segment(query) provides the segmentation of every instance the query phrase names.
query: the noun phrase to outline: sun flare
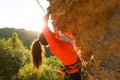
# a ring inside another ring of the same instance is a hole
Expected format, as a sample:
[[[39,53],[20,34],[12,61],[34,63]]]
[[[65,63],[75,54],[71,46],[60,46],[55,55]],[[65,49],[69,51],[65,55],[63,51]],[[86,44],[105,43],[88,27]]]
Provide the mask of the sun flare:
[[[0,11],[1,9],[0,18],[0,28],[7,27],[11,28],[24,29],[32,31],[41,31],[41,26],[42,28],[43,20],[42,22],[43,17],[45,14],[37,3],[36,0],[19,0],[13,1],[15,0],[10,1],[12,0],[9,1],[9,0],[6,2],[6,0],[2,0],[1,2],[0,0]],[[42,5],[42,6],[46,11],[46,9],[49,5],[49,3],[47,1],[43,0],[39,0]]]

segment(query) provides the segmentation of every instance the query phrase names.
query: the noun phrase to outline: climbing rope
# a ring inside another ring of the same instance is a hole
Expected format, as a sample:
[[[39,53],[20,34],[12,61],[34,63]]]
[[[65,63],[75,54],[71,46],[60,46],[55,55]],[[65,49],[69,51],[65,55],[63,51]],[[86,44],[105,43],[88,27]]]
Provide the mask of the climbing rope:
[[[46,14],[46,11],[45,10],[40,3],[39,0],[36,0],[36,1],[45,14]],[[57,26],[56,25],[56,28],[59,32],[60,35],[61,33],[59,30]],[[51,22],[52,22],[51,18],[50,21]]]
[[[39,6],[40,6],[44,13],[46,13],[46,12],[40,3],[39,0],[36,0]]]

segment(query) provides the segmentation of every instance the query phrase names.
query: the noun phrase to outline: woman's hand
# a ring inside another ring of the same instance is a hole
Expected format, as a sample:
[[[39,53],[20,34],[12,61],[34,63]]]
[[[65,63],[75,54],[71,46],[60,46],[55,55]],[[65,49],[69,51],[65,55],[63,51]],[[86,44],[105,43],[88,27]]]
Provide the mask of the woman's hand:
[[[50,5],[47,9],[47,13],[49,16],[52,12],[51,13],[51,8]]]
[[[49,6],[47,9],[47,12],[43,19],[43,20],[46,26],[47,23],[48,24],[49,15],[51,14],[51,11]]]

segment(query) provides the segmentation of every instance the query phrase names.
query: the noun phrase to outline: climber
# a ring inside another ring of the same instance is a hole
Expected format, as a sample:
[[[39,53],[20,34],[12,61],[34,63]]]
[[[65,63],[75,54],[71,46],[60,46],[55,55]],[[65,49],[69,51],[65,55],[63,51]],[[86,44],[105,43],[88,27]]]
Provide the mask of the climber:
[[[43,30],[42,28],[43,34],[40,34],[38,37],[38,39],[34,40],[31,45],[31,55],[32,59],[35,69],[39,69],[40,64],[41,66],[43,54],[42,47],[42,45],[49,45],[50,47],[50,52],[57,56],[62,62],[63,64],[63,66],[61,66],[61,70],[65,72],[65,76],[64,79],[67,80],[82,80],[81,77],[81,72],[80,74],[81,70],[80,72],[82,66],[81,63],[81,62],[75,51],[74,47],[71,43],[61,39],[59,35],[60,34],[54,33],[49,29],[47,23],[48,25],[48,21],[50,13],[51,13],[50,8],[48,8],[48,13],[44,16],[43,21],[46,23],[43,26]]]

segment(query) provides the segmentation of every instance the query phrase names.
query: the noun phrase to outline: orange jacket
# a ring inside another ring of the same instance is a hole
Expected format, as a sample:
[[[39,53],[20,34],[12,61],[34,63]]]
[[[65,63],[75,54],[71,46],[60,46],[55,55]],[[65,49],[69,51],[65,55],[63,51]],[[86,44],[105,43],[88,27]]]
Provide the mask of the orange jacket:
[[[58,39],[57,37],[56,39],[56,35],[52,32],[50,30],[47,25],[45,28],[44,26],[43,33],[44,34],[47,41],[50,46],[50,52],[51,52],[55,55],[61,60],[63,64],[67,66],[70,65],[74,64],[76,61],[77,63],[78,57],[76,53],[72,44],[66,41]],[[69,73],[73,73],[77,71],[77,69],[74,70]]]

